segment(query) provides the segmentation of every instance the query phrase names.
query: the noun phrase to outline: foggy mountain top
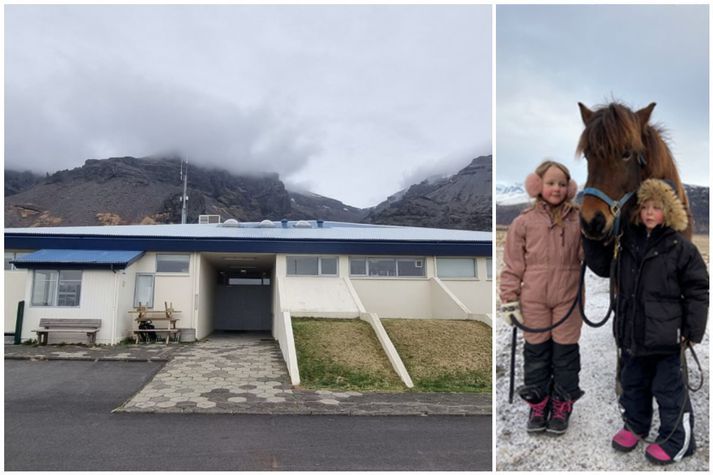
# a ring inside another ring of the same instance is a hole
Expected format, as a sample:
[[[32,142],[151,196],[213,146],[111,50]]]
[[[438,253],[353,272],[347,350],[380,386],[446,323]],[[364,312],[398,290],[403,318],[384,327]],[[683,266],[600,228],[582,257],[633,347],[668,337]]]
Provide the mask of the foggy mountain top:
[[[79,166],[86,160],[110,157],[178,154],[196,165],[221,167],[235,174],[278,173],[286,184],[364,207],[375,205],[428,168],[458,150],[477,149],[478,154],[490,154],[491,26],[489,5],[431,6],[315,6],[63,5],[10,5],[5,8],[6,168],[47,172]]]
[[[7,122],[6,167],[28,169],[35,172],[52,172],[57,169],[80,165],[86,159],[99,159],[111,156],[144,156],[147,150],[152,157],[176,155],[207,167],[219,167],[237,174],[247,174],[263,172],[289,175],[302,168],[320,148],[298,131],[299,122],[279,115],[268,107],[245,108],[175,85],[153,83],[144,77],[123,75],[98,77],[90,67],[76,65],[74,73],[79,69],[86,80],[95,85],[86,89],[85,84],[66,80],[62,94],[52,98],[45,106],[50,112],[38,115],[33,107],[24,107],[33,102],[34,90],[21,90],[6,99],[7,108],[14,111],[14,120]],[[27,136],[24,126],[30,122],[34,133],[52,134],[52,140],[36,141]],[[107,105],[107,98],[115,96],[132,98],[132,102],[117,101]]]

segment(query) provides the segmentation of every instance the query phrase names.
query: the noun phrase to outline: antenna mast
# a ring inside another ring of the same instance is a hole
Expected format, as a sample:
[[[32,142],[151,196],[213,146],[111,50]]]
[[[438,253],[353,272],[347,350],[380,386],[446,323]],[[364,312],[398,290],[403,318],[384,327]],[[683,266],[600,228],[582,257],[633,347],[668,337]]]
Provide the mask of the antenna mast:
[[[186,224],[186,201],[188,200],[187,191],[187,182],[188,162],[183,160],[181,162],[181,175],[183,179],[183,193],[181,199],[182,203],[181,218],[181,224]],[[185,172],[183,171],[183,167],[184,161],[185,163]]]

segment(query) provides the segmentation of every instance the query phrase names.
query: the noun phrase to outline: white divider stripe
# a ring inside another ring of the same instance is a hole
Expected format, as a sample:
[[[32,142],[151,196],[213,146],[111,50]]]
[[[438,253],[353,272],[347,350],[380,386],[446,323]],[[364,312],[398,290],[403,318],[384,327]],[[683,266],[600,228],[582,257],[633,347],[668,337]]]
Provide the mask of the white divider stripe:
[[[394,369],[404,383],[408,388],[412,388],[414,386],[412,380],[401,359],[398,353],[385,330],[378,316],[374,313],[365,313],[362,318],[368,321],[374,330],[379,341]]]

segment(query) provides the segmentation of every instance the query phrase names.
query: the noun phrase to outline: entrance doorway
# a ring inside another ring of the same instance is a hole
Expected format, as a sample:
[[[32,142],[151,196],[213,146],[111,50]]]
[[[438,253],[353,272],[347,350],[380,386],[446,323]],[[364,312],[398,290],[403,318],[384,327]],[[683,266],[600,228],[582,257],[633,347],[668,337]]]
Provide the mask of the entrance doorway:
[[[213,275],[212,290],[205,295],[212,301],[209,309],[210,321],[209,326],[212,332],[272,332],[273,276],[276,256],[272,254],[212,253],[204,253],[205,271]]]
[[[214,330],[247,331],[270,331],[272,327],[272,295],[271,274],[259,273],[244,273],[220,272],[216,295],[214,326]]]

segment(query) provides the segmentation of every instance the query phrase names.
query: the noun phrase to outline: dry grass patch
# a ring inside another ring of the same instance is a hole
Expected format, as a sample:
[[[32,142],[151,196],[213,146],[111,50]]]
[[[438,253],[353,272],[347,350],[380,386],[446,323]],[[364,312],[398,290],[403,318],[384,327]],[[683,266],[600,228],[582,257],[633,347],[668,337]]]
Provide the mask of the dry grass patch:
[[[366,322],[354,319],[293,318],[292,323],[302,387],[313,389],[367,390],[400,391],[405,387],[391,366],[370,325]]]
[[[414,382],[416,390],[486,392],[491,390],[492,346],[491,327],[481,322],[448,320],[421,320],[383,319],[382,323],[399,353]]]

